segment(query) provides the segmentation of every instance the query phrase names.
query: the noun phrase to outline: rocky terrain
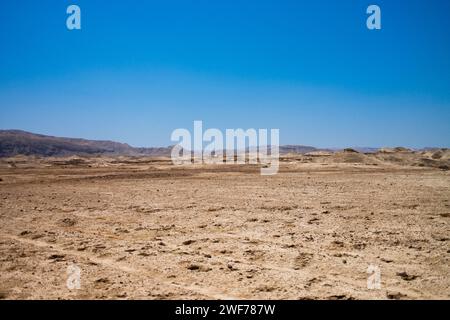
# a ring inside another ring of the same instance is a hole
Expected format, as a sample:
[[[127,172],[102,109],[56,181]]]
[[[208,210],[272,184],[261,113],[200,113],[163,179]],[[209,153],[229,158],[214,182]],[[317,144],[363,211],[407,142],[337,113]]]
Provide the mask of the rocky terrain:
[[[0,299],[350,299],[450,299],[450,197],[449,150],[414,152],[404,149],[387,149],[365,155],[350,149],[341,152],[314,151],[304,154],[282,155],[279,174],[272,176],[260,176],[259,165],[195,165],[173,166],[168,158],[116,156],[55,157],[19,156],[0,159]],[[368,266],[377,267],[381,274],[380,288],[368,289]],[[80,289],[71,288],[66,285],[73,265],[80,269]]]

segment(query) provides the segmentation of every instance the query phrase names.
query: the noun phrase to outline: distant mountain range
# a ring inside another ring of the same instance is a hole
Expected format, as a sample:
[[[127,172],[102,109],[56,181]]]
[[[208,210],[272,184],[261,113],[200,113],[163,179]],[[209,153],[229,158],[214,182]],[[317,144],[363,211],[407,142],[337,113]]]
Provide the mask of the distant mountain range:
[[[163,156],[170,155],[171,147],[163,148],[136,148],[124,143],[109,141],[101,141],[71,138],[64,138],[31,133],[19,130],[0,130],[0,157],[6,157],[18,155],[56,156],[85,155],[97,155],[101,154],[110,155],[140,155]]]
[[[139,148],[133,147],[125,143],[121,143],[112,141],[104,141],[57,137],[31,133],[19,130],[0,130],[0,157],[8,157],[18,155],[53,156],[90,155],[101,155],[158,156],[170,156],[172,147],[148,148]],[[295,145],[285,145],[280,147],[280,154],[294,153],[301,154],[320,151],[332,152],[338,150],[326,149],[319,149],[311,146]],[[374,148],[354,148],[354,150],[364,153],[374,153],[380,149]],[[254,151],[252,147],[249,151]]]

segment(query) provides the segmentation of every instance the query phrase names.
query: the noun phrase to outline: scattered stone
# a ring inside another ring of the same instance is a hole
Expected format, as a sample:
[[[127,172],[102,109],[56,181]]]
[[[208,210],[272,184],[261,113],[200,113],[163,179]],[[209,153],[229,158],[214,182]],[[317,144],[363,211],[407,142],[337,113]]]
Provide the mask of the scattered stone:
[[[95,283],[103,283],[105,284],[110,283],[110,280],[107,278],[100,278],[96,280],[95,279]]]
[[[386,295],[388,299],[395,300],[399,300],[406,297],[408,296],[405,294],[403,294],[399,292],[387,292],[387,294]]]
[[[321,281],[318,278],[314,277],[310,279],[309,279],[304,287],[306,288],[310,288],[312,285],[317,283]]]
[[[321,220],[318,218],[312,218],[314,219],[311,219],[306,223],[310,224],[314,224],[312,223],[316,222]]]
[[[206,211],[210,212],[214,212],[219,211],[224,209],[224,207],[218,207],[216,208],[208,208],[208,210]]]
[[[101,244],[96,244],[98,245],[95,245],[92,251],[95,253],[96,253],[102,250],[106,249],[106,246],[105,246]]]
[[[200,266],[198,265],[192,264],[188,266],[187,269],[192,271],[196,271],[200,269]]]
[[[338,247],[344,247],[344,242],[336,240],[332,242],[332,244]]]
[[[54,254],[48,257],[49,260],[53,260],[58,262],[60,261],[64,261],[65,255],[58,254]]]
[[[207,267],[195,264],[190,264],[187,268],[188,270],[202,272],[208,272],[212,270],[212,268]]]
[[[233,265],[234,264],[229,263],[228,262],[227,267],[230,271],[235,271],[240,270]]]
[[[307,266],[310,264],[313,258],[313,254],[302,252],[300,252],[294,261],[294,270],[298,270]]]
[[[61,220],[60,223],[62,226],[69,227],[74,226],[76,224],[76,220],[69,218],[65,218]]]
[[[365,243],[356,243],[358,244],[354,244],[353,247],[354,249],[361,250],[365,249],[366,245]]]
[[[344,294],[342,295],[333,295],[327,298],[330,300],[355,300],[355,298],[351,296],[348,296]]]
[[[188,240],[186,241],[185,241],[181,244],[186,245],[190,245],[196,242],[195,240]]]
[[[276,290],[276,288],[271,286],[265,285],[260,287],[259,287],[255,290],[262,292],[272,292]]]
[[[441,236],[437,236],[433,238],[435,238],[435,240],[443,242],[448,241],[450,240],[450,238]]]
[[[2,290],[1,292],[0,290],[0,300],[3,300],[8,298],[8,294],[7,292]]]
[[[142,252],[137,255],[145,257],[151,256],[152,255],[146,252]]]
[[[397,273],[397,276],[401,277],[402,279],[406,281],[410,281],[414,280],[419,277],[415,275],[410,275],[406,272],[401,272]]]

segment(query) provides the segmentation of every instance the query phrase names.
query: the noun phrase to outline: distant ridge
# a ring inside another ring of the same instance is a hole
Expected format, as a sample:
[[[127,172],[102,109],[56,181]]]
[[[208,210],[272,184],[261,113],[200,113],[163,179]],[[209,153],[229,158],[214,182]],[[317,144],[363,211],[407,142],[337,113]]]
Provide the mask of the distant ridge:
[[[85,139],[58,137],[32,133],[20,130],[0,130],[0,157],[9,157],[18,155],[37,156],[68,156],[77,155],[81,156],[86,155],[124,155],[137,156],[141,155],[158,156],[170,156],[172,147],[148,148],[139,148],[133,147],[125,143],[121,143],[112,141],[90,140]],[[310,146],[292,145],[280,146],[280,154],[297,153],[304,154],[310,152],[322,150]]]
[[[80,156],[95,155],[117,155],[140,156],[171,156],[172,147],[160,147],[138,148],[130,146],[129,144],[111,141],[93,140],[73,138],[58,137],[32,133],[20,130],[0,130],[0,157],[9,157],[18,155],[37,156],[71,156],[76,155]],[[280,154],[307,154],[317,152],[323,152],[334,153],[344,149],[324,149],[301,145],[284,145],[279,147]],[[395,148],[372,148],[368,147],[362,148],[352,148],[355,152],[368,154],[371,153],[397,151],[407,152],[409,149],[399,147]],[[438,148],[427,148],[420,150],[413,151],[436,151],[441,150]],[[246,152],[255,152],[256,148],[247,148]]]
[[[0,157],[6,157],[18,155],[55,156],[86,155],[142,155],[163,156],[170,155],[171,148],[134,148],[127,144],[111,141],[90,140],[73,138],[66,138],[42,135],[19,130],[0,130]]]

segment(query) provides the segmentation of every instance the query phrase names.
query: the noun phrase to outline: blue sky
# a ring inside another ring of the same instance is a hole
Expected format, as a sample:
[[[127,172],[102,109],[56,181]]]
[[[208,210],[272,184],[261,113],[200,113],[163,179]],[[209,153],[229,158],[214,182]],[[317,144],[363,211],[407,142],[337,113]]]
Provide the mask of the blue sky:
[[[286,1],[234,1],[180,1],[20,0],[0,1],[0,129],[19,129],[51,135],[115,140],[138,146],[163,146],[171,144],[170,135],[175,128],[192,128],[194,120],[203,120],[205,128],[279,128],[281,144],[303,144],[321,147],[370,146],[450,147],[450,1],[400,0],[378,1],[346,0]],[[69,31],[66,27],[66,7],[71,4],[79,4],[82,14],[82,30]],[[366,28],[366,7],[371,4],[379,4],[382,14],[382,30],[371,31]]]

